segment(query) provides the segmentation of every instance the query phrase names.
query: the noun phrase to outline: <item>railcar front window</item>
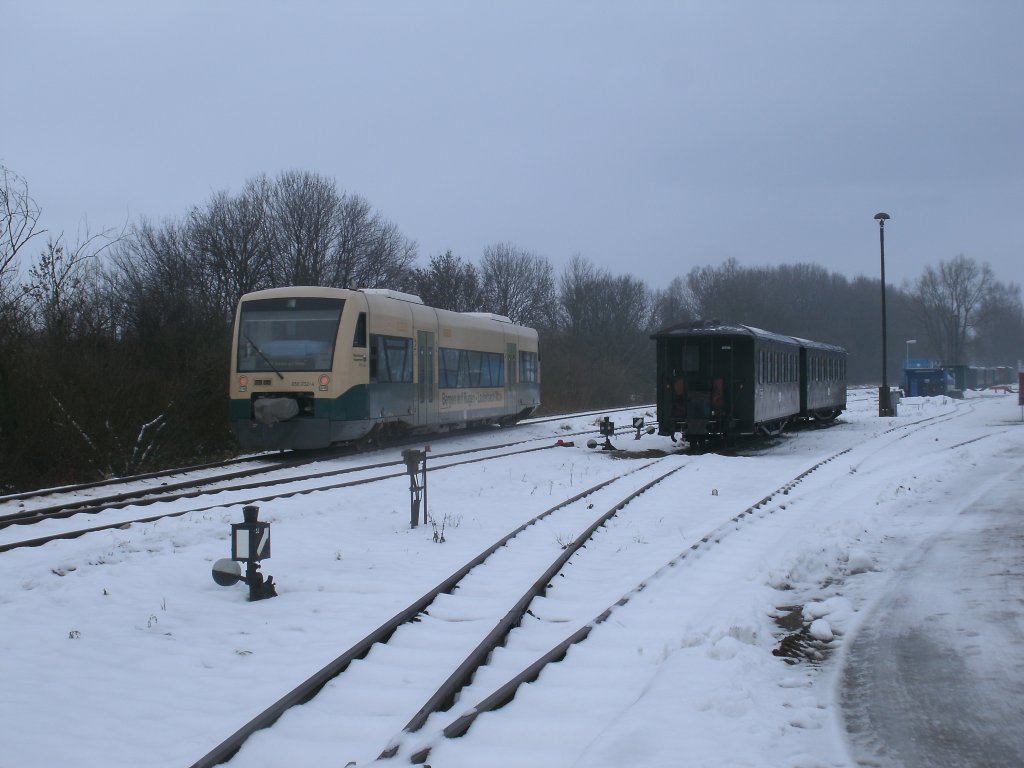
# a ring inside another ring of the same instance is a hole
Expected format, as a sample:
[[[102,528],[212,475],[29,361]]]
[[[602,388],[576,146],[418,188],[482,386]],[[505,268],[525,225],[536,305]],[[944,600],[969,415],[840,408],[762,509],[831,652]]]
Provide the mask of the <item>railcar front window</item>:
[[[241,372],[330,371],[333,366],[333,358],[338,329],[344,306],[344,300],[315,297],[284,297],[280,298],[251,300],[243,303],[239,320],[237,369]]]

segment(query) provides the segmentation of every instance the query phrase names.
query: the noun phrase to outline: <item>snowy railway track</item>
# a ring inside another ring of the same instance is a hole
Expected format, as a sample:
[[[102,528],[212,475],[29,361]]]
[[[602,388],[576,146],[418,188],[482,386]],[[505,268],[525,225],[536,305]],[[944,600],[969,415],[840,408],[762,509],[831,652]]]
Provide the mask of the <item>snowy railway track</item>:
[[[253,735],[272,726],[296,705],[309,703],[335,712],[337,699],[349,700],[341,706],[349,712],[365,713],[358,701],[366,692],[388,690],[402,699],[411,717],[402,732],[415,732],[432,713],[452,707],[459,693],[523,619],[535,599],[543,595],[556,577],[565,576],[567,563],[615,516],[641,495],[684,467],[680,464],[647,480],[604,509],[609,499],[617,497],[625,480],[636,475],[647,477],[673,458],[651,461],[579,492],[532,518],[494,544],[281,698],[204,756],[192,768],[215,766],[232,758]],[[375,752],[395,732],[403,727],[401,718],[381,725],[378,717],[375,732],[366,734],[366,725],[359,716],[342,725],[339,717],[331,717],[333,733],[343,728],[351,739],[360,739]],[[388,665],[387,656],[402,655],[402,649],[417,649],[433,658],[438,667],[403,671]],[[562,544],[561,526],[586,526],[582,534]],[[407,676],[401,685],[393,685],[395,674]],[[417,695],[426,701],[416,712]],[[595,516],[593,508],[601,504],[604,510]],[[395,753],[397,743],[384,751]],[[272,734],[267,730],[254,740]]]
[[[48,489],[0,496],[0,530],[12,525],[29,524],[81,514],[95,514],[111,509],[122,509],[129,506],[142,506],[226,491],[235,491],[334,476],[370,468],[382,468],[402,465],[400,460],[329,470],[284,478],[274,478],[273,473],[330,460],[339,456],[339,451],[326,450],[300,454],[290,454],[285,458],[272,454],[239,458],[202,465]],[[436,454],[437,459],[469,452],[506,448],[551,439],[550,435],[511,441],[464,451]],[[600,412],[583,412],[576,414],[557,415],[528,420],[523,424],[542,424],[596,415]],[[194,477],[187,476],[240,465],[254,465],[224,473]],[[388,445],[388,449],[421,445],[404,439]],[[564,432],[563,437],[570,438],[594,432],[590,429]],[[265,478],[257,482],[232,485],[233,481],[256,477]],[[151,481],[183,476],[183,480],[152,485]],[[431,436],[433,440],[442,442],[457,433]],[[110,488],[113,492],[94,494],[95,490]],[[616,430],[617,434],[629,432],[630,428],[622,427]],[[148,522],[161,516],[153,516],[142,519]],[[473,432],[461,431],[459,437]]]
[[[390,705],[381,701],[380,690],[397,689],[407,699],[410,678],[423,670],[395,669],[388,658],[409,658],[408,650],[417,648],[439,666],[454,669],[420,707],[380,753],[378,759],[402,758],[414,764],[424,763],[437,743],[464,735],[479,715],[507,705],[522,685],[536,680],[546,667],[563,659],[570,647],[586,639],[590,632],[646,588],[650,581],[725,540],[732,531],[785,511],[788,494],[816,470],[854,450],[850,447],[819,460],[745,509],[725,519],[648,574],[636,574],[636,581],[606,587],[607,602],[595,608],[592,581],[600,576],[600,554],[572,559],[583,545],[597,549],[596,532],[614,542],[607,523],[633,500],[683,468],[678,466],[650,481],[600,515],[595,522],[562,553],[506,613],[491,613],[492,630],[463,657],[453,651],[454,640],[426,643],[424,631],[440,626],[455,627],[457,639],[467,624],[487,623],[477,611],[465,609],[453,590],[458,589],[476,599],[494,590],[475,588],[463,582],[466,575],[538,520],[521,527],[358,643],[240,729],[191,768],[203,768],[223,763],[238,753],[242,765],[266,746],[264,739],[298,740],[321,743],[326,739],[315,723],[321,718],[330,722],[331,743],[342,742],[364,760],[374,758],[368,751],[365,705],[370,699],[379,739],[379,723]],[[539,517],[545,517],[623,478],[624,474],[560,503]],[[903,424],[895,429],[915,431],[957,415],[953,413]],[[300,703],[321,711],[317,714],[289,712]],[[545,595],[557,581],[557,609]],[[345,712],[358,713],[354,725],[343,725]],[[409,634],[397,646],[393,640],[401,630]],[[360,660],[364,666],[353,674],[344,674]],[[324,759],[345,760],[350,754],[334,754]],[[513,629],[516,633],[515,649],[507,645]],[[427,675],[438,681],[441,675],[433,668]],[[507,570],[495,583],[508,584]],[[408,713],[416,704],[405,703]],[[252,747],[242,747],[252,737]]]
[[[137,483],[160,478],[178,476],[197,470],[206,470],[246,463],[256,463],[251,459],[243,459],[197,467],[67,487],[11,496],[0,498],[0,510],[16,506],[16,511],[0,511],[0,529],[17,524],[30,524],[49,519],[56,519],[80,513],[91,514],[132,505],[143,505],[186,497],[188,492],[220,483],[267,474],[275,471],[307,465],[323,458],[308,458],[261,463],[257,466],[216,475],[189,479],[171,483],[164,482],[157,486],[138,486]],[[61,501],[57,503],[48,503],[44,500],[56,495],[77,496],[92,489],[119,485],[124,489],[109,494]]]
[[[432,723],[435,727],[422,734],[415,733],[428,721],[421,716],[406,727],[397,742],[390,745],[380,757],[389,758],[404,755],[411,764],[425,763],[434,747],[443,739],[453,739],[465,735],[479,715],[499,709],[512,700],[522,685],[536,681],[545,668],[562,660],[570,648],[586,639],[594,628],[608,621],[616,610],[626,605],[645,590],[650,582],[698,554],[718,545],[741,526],[751,524],[786,510],[785,497],[809,475],[852,450],[847,448],[817,462],[739,513],[725,520],[663,564],[647,577],[628,589],[591,619],[575,618],[571,621],[581,624],[578,628],[526,666],[515,667],[515,658],[520,655],[515,648],[509,651],[508,676],[504,682],[490,689],[486,683],[476,682],[464,691],[466,702],[461,708],[461,714],[453,718],[450,713],[439,714]],[[561,622],[553,622],[549,619],[540,619],[538,623],[556,629]],[[566,595],[566,601],[580,603],[579,596]],[[518,647],[527,643],[518,639]]]
[[[131,491],[111,496],[0,515],[0,553],[20,548],[39,546],[56,540],[76,538],[86,534],[160,520],[227,506],[257,504],[320,491],[334,490],[398,478],[407,475],[404,461],[399,459],[296,475],[273,477],[273,472],[311,463],[302,460],[210,478],[188,481],[148,491]],[[550,435],[432,455],[430,471],[486,460],[492,460],[559,447]],[[78,515],[93,515],[122,511],[126,514],[104,522],[83,527],[76,526],[38,536],[3,535],[5,529],[73,518]],[[220,499],[216,502],[140,516],[131,510],[159,503],[166,504],[183,500],[204,499],[222,494],[239,494],[278,487],[276,492]],[[221,483],[255,475],[261,479],[239,484],[217,485]],[[593,433],[593,429],[563,432],[564,439]],[[323,482],[345,475],[354,476],[341,482]],[[622,427],[616,434],[632,430]],[[457,458],[469,455],[474,458]]]
[[[368,760],[400,758],[417,765],[426,761],[439,740],[462,737],[480,714],[502,707],[512,699],[521,685],[536,680],[546,666],[562,660],[570,647],[584,640],[590,632],[647,587],[648,582],[699,552],[719,544],[732,530],[785,509],[784,498],[811,473],[849,452],[849,448],[816,462],[742,511],[727,517],[652,571],[617,575],[596,592],[593,583],[602,577],[603,552],[619,547],[645,523],[635,520],[637,528],[609,525],[632,501],[690,465],[679,465],[642,484],[595,517],[584,531],[548,564],[536,564],[552,535],[553,514],[565,509],[591,510],[597,499],[582,509],[582,502],[600,493],[604,499],[628,477],[662,467],[668,459],[651,462],[566,499],[509,534],[258,715],[190,768],[211,768],[235,757],[246,765],[275,739],[318,744],[343,742],[349,754],[321,755],[326,760],[345,760],[360,752],[348,765],[363,765]],[[511,578],[513,569],[523,569],[524,552],[542,573],[516,601],[514,584],[522,588],[523,578]],[[430,660],[426,669],[397,667],[390,659],[407,659],[415,649]],[[478,604],[506,601],[486,615]],[[467,627],[475,627],[474,639],[483,636],[475,645],[465,639]],[[502,567],[493,560],[499,552],[513,567]],[[383,691],[390,691],[404,702],[388,701]],[[481,564],[493,565],[470,581]],[[404,705],[408,720],[402,727],[399,713]],[[671,484],[678,498],[681,476]],[[329,721],[330,737],[320,731]],[[281,746],[276,744],[269,752],[280,754]],[[515,645],[508,643],[515,629]],[[495,598],[498,587],[506,594]],[[436,688],[422,682],[426,676]]]
[[[175,491],[243,478],[324,461],[353,453],[353,448],[342,446],[337,448],[305,452],[255,454],[202,464],[55,487],[0,495],[0,528],[17,523],[33,521],[33,517],[44,518],[56,512],[79,510],[169,494]],[[553,415],[524,420],[522,424],[542,424],[619,412],[606,410]],[[475,431],[485,433],[488,428],[477,430],[465,430],[428,436],[429,441],[441,442],[452,437],[462,437]],[[421,445],[422,438],[412,441],[407,439],[394,441],[382,447],[390,449]],[[248,468],[213,475],[188,478],[191,475],[251,464]],[[155,488],[150,482],[177,477],[187,478],[171,483],[163,482]],[[63,499],[55,503],[49,500],[54,498]],[[115,489],[104,494],[103,489]]]
[[[869,401],[835,429],[797,433],[753,454],[687,456],[662,436],[617,453],[567,449],[448,469],[431,482],[431,521],[448,527],[446,544],[431,543],[431,527],[408,528],[408,479],[279,501],[264,510],[276,529],[273,571],[283,585],[279,599],[254,603],[210,583],[209,566],[224,553],[226,531],[236,514],[226,506],[175,521],[19,551],[0,558],[10,588],[2,605],[9,632],[7,717],[17,714],[5,751],[21,766],[65,763],[74,756],[110,765],[186,766],[402,609],[492,542],[565,497],[667,453],[634,486],[676,463],[687,464],[608,522],[547,586],[454,701],[406,730],[431,696],[410,680],[433,673],[437,689],[487,632],[479,617],[486,610],[492,628],[516,599],[513,592],[494,610],[503,575],[454,590],[394,634],[444,627],[467,639],[459,655],[451,642],[436,652],[425,639],[373,647],[338,679],[247,741],[230,764],[250,768],[281,765],[395,765],[415,759],[438,765],[596,764],[614,757],[667,763],[691,750],[699,762],[713,763],[722,750],[737,762],[778,761],[804,751],[840,765],[809,729],[829,724],[834,714],[816,707],[819,666],[801,659],[840,648],[853,637],[860,610],[896,559],[887,548],[914,545],[922,522],[947,516],[985,492],[973,480],[1005,471],[1009,429],[1001,402],[911,401],[895,420],[876,419]],[[63,738],[37,742],[33,735],[49,725],[46,712],[60,712]],[[565,525],[546,534],[545,549],[573,538],[580,527]],[[364,743],[339,731],[338,719],[350,720],[375,737]],[[799,658],[778,659],[794,637],[807,643]],[[385,707],[384,695],[410,688],[402,707]],[[779,622],[803,605],[803,627]],[[835,631],[834,642],[810,626],[811,617]],[[965,497],[946,510],[947,496],[962,485]],[[754,742],[732,742],[736,721]],[[801,477],[827,456],[840,459]],[[604,492],[623,497],[620,480]],[[474,437],[453,448],[480,445]],[[957,420],[953,410],[976,415]]]
[[[240,506],[262,503],[320,491],[335,490],[407,476],[404,460],[398,460],[330,470],[302,475],[277,478],[264,477],[258,481],[224,487],[208,488],[206,483],[186,485],[186,489],[176,493],[165,493],[148,497],[69,509],[62,505],[51,510],[38,510],[28,519],[0,519],[0,530],[9,529],[15,522],[36,524],[73,517],[80,514],[95,515],[106,512],[127,511],[128,515],[86,527],[73,527],[41,536],[0,541],[0,553],[19,548],[37,546],[61,539],[71,539],[90,533],[160,520],[227,506]],[[540,442],[535,439],[452,452],[434,456],[429,470],[434,471],[481,461],[494,460],[560,447],[545,437],[545,445],[524,447],[524,444]],[[277,487],[276,491],[255,496],[234,496],[209,503],[142,516],[130,511],[137,507],[183,500],[204,499],[222,494],[237,494]],[[332,479],[345,475],[353,477],[339,482]],[[484,454],[460,459],[467,454]]]

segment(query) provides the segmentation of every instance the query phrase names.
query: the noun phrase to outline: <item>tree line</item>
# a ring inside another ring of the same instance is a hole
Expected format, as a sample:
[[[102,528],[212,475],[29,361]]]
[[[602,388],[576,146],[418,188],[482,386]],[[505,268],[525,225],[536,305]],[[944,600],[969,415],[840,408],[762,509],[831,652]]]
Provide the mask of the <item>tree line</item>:
[[[489,311],[538,329],[541,339],[542,400],[546,412],[652,402],[654,390],[653,330],[698,319],[721,319],[842,345],[848,350],[850,382],[880,381],[880,282],[866,277],[849,279],[812,263],[749,268],[732,259],[716,266],[695,266],[666,285],[653,287],[628,274],[615,275],[577,254],[558,274],[547,258],[504,241],[490,245],[474,261],[447,251],[418,264],[416,243],[359,195],[341,191],[333,181],[305,170],[252,178],[238,193],[218,192],[177,219],[156,223],[143,219],[122,232],[87,233],[73,244],[40,228],[41,210],[24,179],[0,165],[0,492],[184,465],[230,455],[235,449],[226,418],[231,325],[237,300],[245,292],[284,285],[386,288],[416,293],[429,305],[456,311]],[[936,357],[948,363],[1014,364],[1024,345],[1024,317],[1019,286],[999,282],[988,266],[961,255],[924,271],[915,284],[887,288],[889,381],[898,381],[905,339],[916,339],[913,356]]]

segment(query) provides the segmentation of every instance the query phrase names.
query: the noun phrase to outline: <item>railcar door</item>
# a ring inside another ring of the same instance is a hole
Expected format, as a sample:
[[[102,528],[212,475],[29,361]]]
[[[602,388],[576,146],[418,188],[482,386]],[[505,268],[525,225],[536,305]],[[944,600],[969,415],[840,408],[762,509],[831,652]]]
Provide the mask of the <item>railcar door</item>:
[[[435,333],[430,331],[418,330],[417,335],[417,422],[417,426],[429,426],[437,423],[437,411],[436,386],[434,371],[435,343]]]
[[[518,382],[518,349],[516,343],[507,343],[504,383],[505,389],[505,413],[515,413],[517,404],[517,389],[516,385]]]

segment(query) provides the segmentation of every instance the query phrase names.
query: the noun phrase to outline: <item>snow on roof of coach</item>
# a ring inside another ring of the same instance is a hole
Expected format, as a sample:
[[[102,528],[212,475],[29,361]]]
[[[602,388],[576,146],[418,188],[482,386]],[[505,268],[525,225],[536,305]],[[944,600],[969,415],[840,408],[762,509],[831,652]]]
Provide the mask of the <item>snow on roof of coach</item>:
[[[652,339],[673,337],[700,336],[744,336],[793,344],[799,341],[793,337],[768,331],[751,326],[733,323],[728,323],[717,320],[702,320],[697,322],[676,324],[662,329],[651,336]]]
[[[803,347],[825,351],[836,352],[846,354],[846,349],[840,346],[828,343],[810,340],[798,337],[794,337],[797,342]]]

